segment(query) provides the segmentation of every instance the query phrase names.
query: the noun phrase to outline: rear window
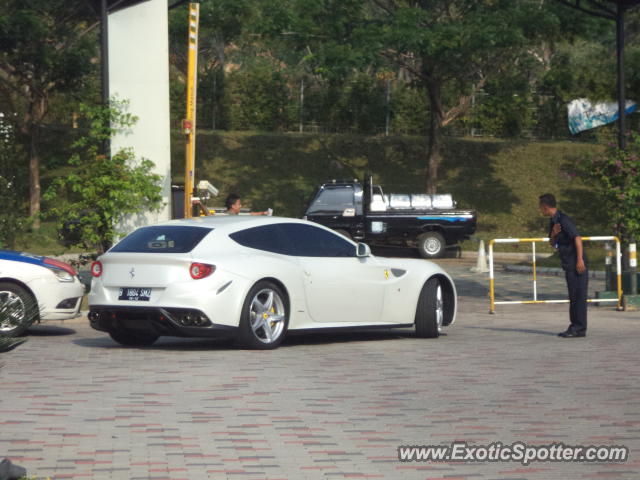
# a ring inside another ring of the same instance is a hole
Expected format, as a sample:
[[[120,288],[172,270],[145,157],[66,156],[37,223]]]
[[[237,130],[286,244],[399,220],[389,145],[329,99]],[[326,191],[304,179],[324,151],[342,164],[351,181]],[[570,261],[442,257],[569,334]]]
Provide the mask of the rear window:
[[[133,232],[111,248],[111,252],[159,253],[186,253],[192,251],[205,236],[214,229],[210,228],[191,226],[152,226],[141,228]]]

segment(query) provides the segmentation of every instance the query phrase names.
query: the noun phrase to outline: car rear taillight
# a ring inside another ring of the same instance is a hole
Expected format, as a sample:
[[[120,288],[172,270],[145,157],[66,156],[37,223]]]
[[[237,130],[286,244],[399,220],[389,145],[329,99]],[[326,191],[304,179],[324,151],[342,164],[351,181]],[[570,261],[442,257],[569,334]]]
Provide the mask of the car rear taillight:
[[[94,261],[91,266],[91,273],[93,277],[100,277],[102,273],[103,269],[102,265],[100,261]]]
[[[190,274],[193,279],[202,279],[207,277],[212,274],[215,270],[215,266],[207,264],[194,262],[191,265],[189,270]]]

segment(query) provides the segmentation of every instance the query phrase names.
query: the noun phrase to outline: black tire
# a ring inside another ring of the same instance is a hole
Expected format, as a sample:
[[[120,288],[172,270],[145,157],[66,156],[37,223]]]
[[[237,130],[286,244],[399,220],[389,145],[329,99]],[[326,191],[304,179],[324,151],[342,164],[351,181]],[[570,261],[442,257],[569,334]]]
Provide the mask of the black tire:
[[[31,293],[21,286],[7,282],[0,282],[0,336],[11,337],[18,337],[25,333],[28,328],[39,318],[39,310],[37,302]]]
[[[240,343],[247,348],[265,350],[277,348],[282,342],[286,334],[289,318],[289,303],[287,298],[280,287],[271,281],[262,280],[256,283],[248,293],[243,305],[240,319],[238,339]]]
[[[148,332],[144,332],[121,329],[109,331],[110,337],[115,341],[123,346],[140,347],[152,345],[159,337],[158,335]]]
[[[415,319],[415,325],[416,335],[421,338],[435,338],[439,337],[444,316],[443,291],[440,282],[437,278],[431,278],[425,283],[420,294],[417,305]]]
[[[443,235],[438,232],[428,232],[419,236],[417,240],[417,244],[419,252],[422,258],[430,259],[433,258],[439,258],[443,256],[446,248],[446,243]]]
[[[341,229],[336,229],[335,232],[343,236],[349,240],[353,240],[352,236],[351,235],[348,231]]]

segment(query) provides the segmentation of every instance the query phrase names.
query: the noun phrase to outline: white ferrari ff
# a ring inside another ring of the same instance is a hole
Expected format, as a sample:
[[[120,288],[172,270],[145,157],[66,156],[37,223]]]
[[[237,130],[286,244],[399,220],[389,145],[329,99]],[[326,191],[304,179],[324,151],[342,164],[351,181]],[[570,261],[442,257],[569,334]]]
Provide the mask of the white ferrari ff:
[[[35,322],[46,320],[63,320],[78,316],[85,287],[80,281],[75,270],[71,265],[51,258],[8,250],[0,250],[0,335],[15,337],[21,335]]]
[[[160,336],[234,336],[248,348],[267,349],[276,348],[283,340],[287,331],[366,327],[414,327],[418,337],[438,337],[443,326],[453,324],[456,313],[456,289],[450,276],[436,264],[426,260],[373,257],[368,246],[361,243],[357,244],[320,225],[299,219],[250,216],[212,216],[171,221],[137,229],[119,242],[92,264],[92,285],[89,296],[91,327],[106,332],[118,343],[131,346],[151,345]]]

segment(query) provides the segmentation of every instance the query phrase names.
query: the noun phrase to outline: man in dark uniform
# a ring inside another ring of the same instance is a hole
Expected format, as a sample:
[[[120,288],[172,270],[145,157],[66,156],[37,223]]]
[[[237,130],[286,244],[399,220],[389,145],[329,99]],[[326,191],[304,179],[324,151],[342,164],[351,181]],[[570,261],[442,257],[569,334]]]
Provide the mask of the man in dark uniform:
[[[544,216],[550,217],[549,232],[550,244],[559,251],[559,253],[567,284],[570,303],[570,325],[567,330],[557,335],[564,338],[577,338],[586,336],[587,322],[587,304],[588,274],[586,257],[584,253],[582,239],[572,219],[556,208],[556,200],[554,195],[548,193],[539,197],[539,209]]]

